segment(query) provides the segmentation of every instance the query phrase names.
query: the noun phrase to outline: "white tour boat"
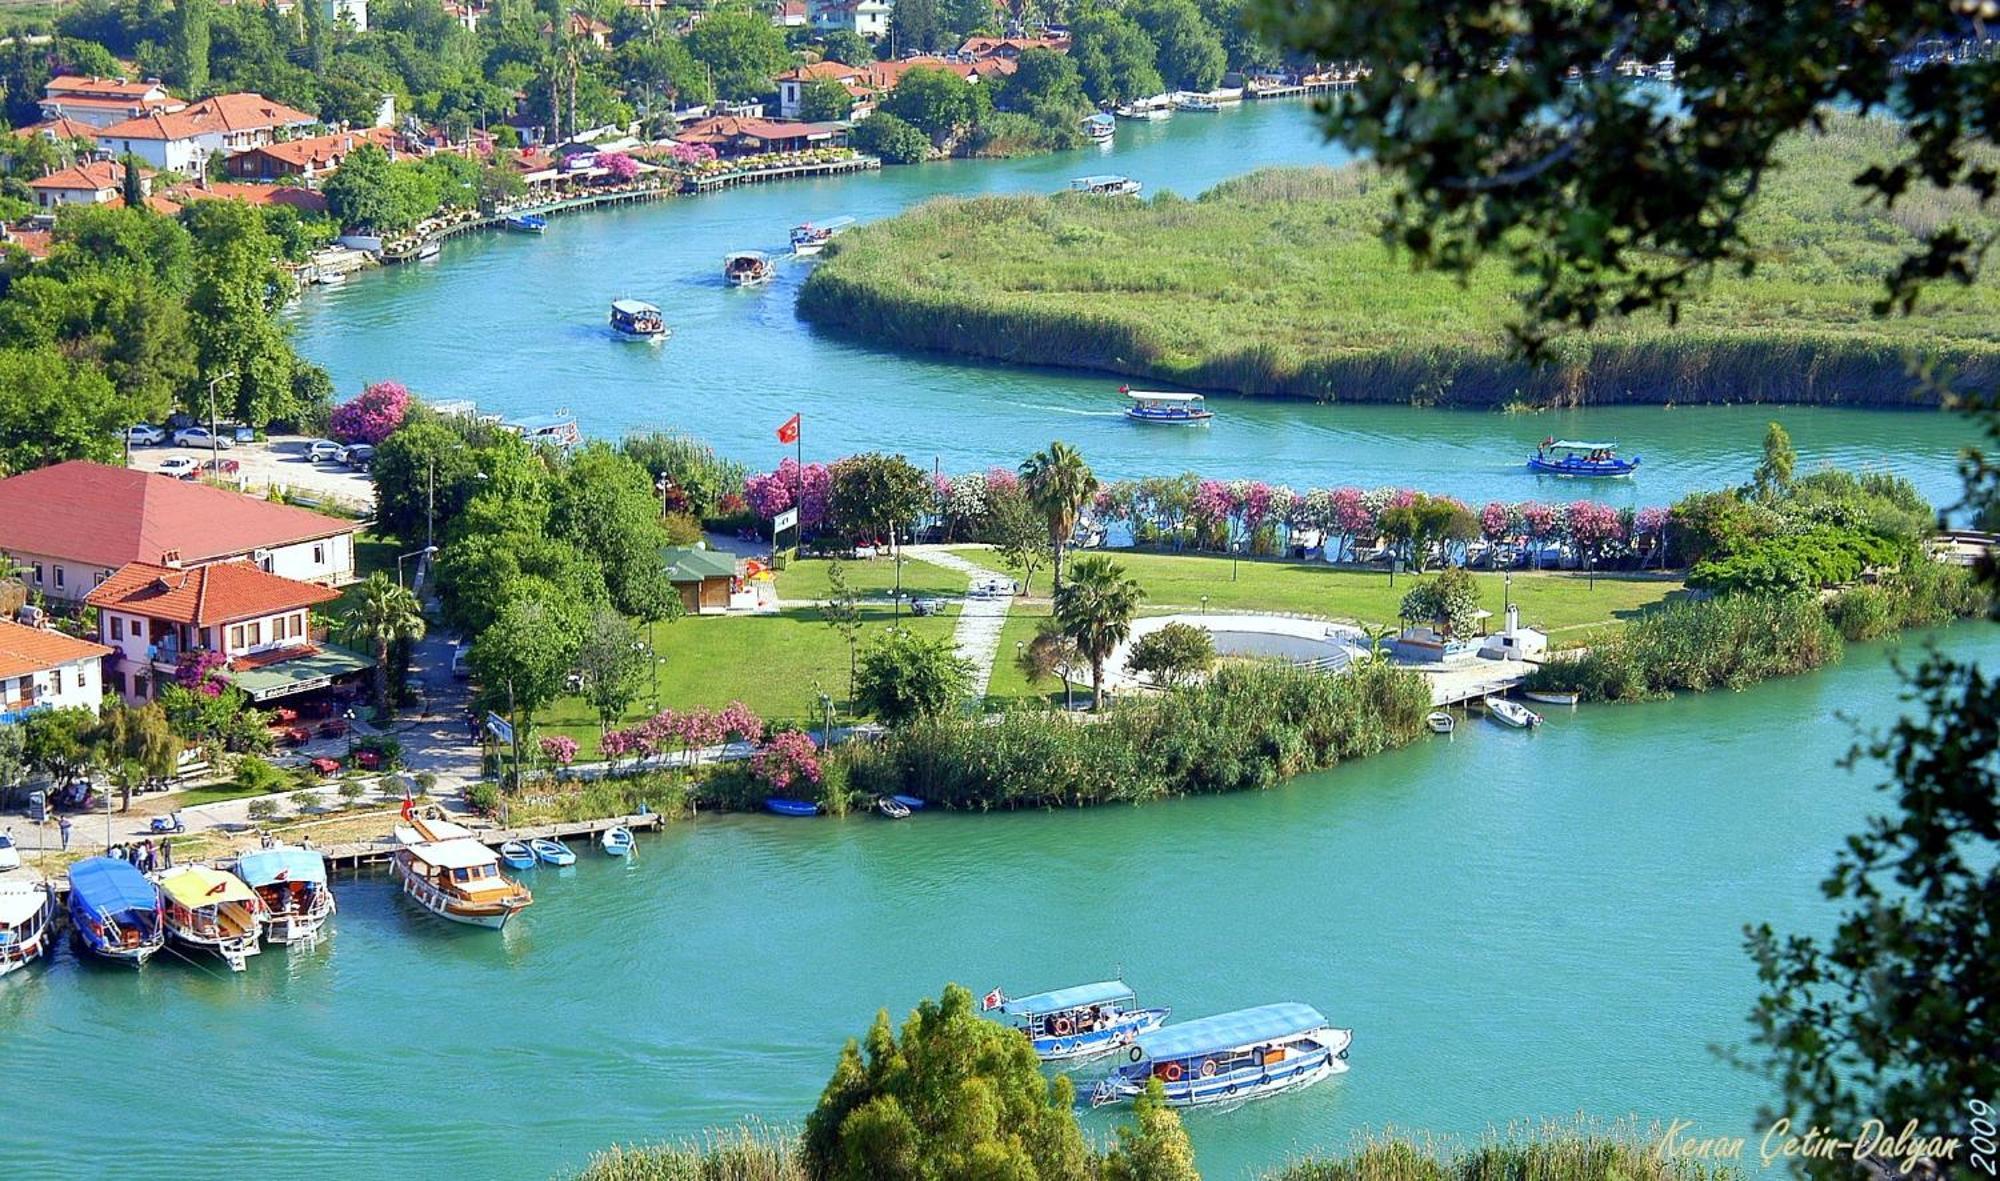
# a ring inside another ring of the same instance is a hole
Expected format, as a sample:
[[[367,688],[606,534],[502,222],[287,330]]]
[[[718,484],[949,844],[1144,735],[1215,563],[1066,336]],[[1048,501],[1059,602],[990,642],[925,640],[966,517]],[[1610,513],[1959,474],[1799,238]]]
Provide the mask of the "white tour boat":
[[[1349,1068],[1346,1061],[1353,1031],[1334,1028],[1316,1009],[1301,1003],[1279,1003],[1203,1018],[1140,1035],[1117,1067],[1092,1089],[1092,1106],[1132,1099],[1144,1093],[1151,1079],[1160,1079],[1168,1105],[1179,1106],[1232,1103],[1303,1088]]]
[[[55,916],[54,894],[44,882],[23,882],[0,883],[0,977],[5,976],[48,954],[52,947]]]
[[[391,871],[402,892],[422,907],[450,921],[497,930],[533,902],[532,892],[501,874],[498,855],[471,835],[470,830],[441,819],[412,818],[409,827],[397,826],[396,835],[403,845],[392,854]]]
[[[155,879],[166,899],[165,922],[169,939],[194,949],[209,951],[223,959],[233,971],[244,971],[247,957],[261,953],[261,900],[241,879],[228,872],[201,865],[193,865],[160,873]]]
[[[296,846],[278,846],[242,854],[234,871],[257,895],[263,907],[262,919],[266,939],[273,944],[312,944],[319,939],[336,908],[322,853]]]

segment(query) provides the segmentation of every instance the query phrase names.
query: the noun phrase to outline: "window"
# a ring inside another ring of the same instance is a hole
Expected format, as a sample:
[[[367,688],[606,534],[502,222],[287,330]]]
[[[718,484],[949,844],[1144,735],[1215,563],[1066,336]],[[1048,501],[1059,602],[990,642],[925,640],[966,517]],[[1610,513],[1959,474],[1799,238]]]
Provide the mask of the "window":
[[[33,580],[37,585],[41,585],[44,581],[44,573],[42,563],[33,563]]]
[[[116,642],[124,639],[124,618],[114,615],[110,619],[110,636]]]
[[[262,643],[262,621],[252,623],[247,625],[247,644],[253,647]]]
[[[233,650],[239,650],[245,646],[245,628],[241,625],[233,625],[228,630],[228,647]]]
[[[113,571],[109,570],[100,570],[96,572],[93,585],[101,585],[105,580],[109,578]]]
[[[62,566],[57,565],[54,570],[54,585],[58,588],[64,587],[65,583],[65,571]]]
[[[51,670],[51,694],[59,696],[63,693],[63,670],[59,667]]]
[[[323,565],[325,561],[325,552],[323,544],[314,544],[312,552],[312,561],[315,566]]]
[[[79,664],[76,669],[76,685],[79,690],[86,690],[88,687],[88,676],[89,666],[85,664]]]

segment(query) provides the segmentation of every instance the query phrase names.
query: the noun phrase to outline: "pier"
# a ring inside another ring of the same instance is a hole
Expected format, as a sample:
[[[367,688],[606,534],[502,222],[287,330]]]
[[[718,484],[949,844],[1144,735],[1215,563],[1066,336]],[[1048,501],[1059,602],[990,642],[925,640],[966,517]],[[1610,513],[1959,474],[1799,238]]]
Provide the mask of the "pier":
[[[594,841],[599,834],[612,828],[622,826],[635,831],[656,830],[664,825],[664,815],[654,812],[581,821],[557,822],[516,827],[495,828],[473,831],[472,838],[494,850],[510,841],[528,841],[536,839],[554,839],[565,840],[580,838]],[[329,845],[319,849],[331,869],[359,869],[370,865],[385,864],[402,844],[391,836],[369,841]]]
[[[682,191],[691,194],[705,193],[742,185],[806,177],[828,176],[881,169],[881,159],[871,156],[857,155],[839,160],[781,165],[720,173],[704,176],[689,176],[682,182]]]
[[[672,183],[607,192],[583,194],[566,198],[511,207],[503,211],[463,218],[383,249],[379,260],[386,265],[416,260],[431,246],[468,233],[500,228],[509,217],[520,215],[547,216],[596,207],[657,201],[676,195],[680,190]]]

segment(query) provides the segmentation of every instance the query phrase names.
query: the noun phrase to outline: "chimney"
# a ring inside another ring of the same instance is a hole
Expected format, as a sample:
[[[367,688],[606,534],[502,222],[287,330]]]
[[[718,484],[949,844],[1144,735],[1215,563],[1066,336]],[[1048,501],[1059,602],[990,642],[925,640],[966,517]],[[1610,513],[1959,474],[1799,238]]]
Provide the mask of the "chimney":
[[[159,565],[177,569],[181,567],[181,552],[177,549],[169,549],[162,552]]]

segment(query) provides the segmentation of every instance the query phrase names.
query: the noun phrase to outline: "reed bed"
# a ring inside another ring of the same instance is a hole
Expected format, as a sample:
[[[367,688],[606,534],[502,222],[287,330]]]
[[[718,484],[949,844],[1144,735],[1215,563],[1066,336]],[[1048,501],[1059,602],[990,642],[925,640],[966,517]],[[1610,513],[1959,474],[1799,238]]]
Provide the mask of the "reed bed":
[[[797,1158],[797,1137],[747,1128],[712,1134],[702,1140],[668,1145],[623,1147],[617,1145],[593,1155],[585,1169],[575,1176],[575,1181],[808,1181],[807,1174]]]
[[[1265,1175],[1265,1181],[1608,1181],[1737,1181],[1743,1173],[1731,1165],[1675,1158],[1655,1151],[1656,1138],[1645,1139],[1623,1125],[1610,1131],[1551,1128],[1529,1136],[1512,1136],[1466,1148],[1450,1142],[1391,1133],[1367,1137],[1344,1156],[1307,1158]]]
[[[1922,365],[1947,367],[1966,385],[2000,379],[2000,282],[1934,287],[1911,317],[1876,318],[1871,312],[1885,276],[1922,235],[1954,221],[1990,231],[1997,221],[1962,193],[1912,195],[1891,212],[1864,203],[1850,178],[1894,149],[1895,127],[1878,121],[1842,117],[1824,134],[1787,141],[1749,226],[1762,258],[1755,275],[1716,274],[1685,304],[1678,328],[1653,315],[1608,322],[1589,335],[1556,339],[1548,366],[1527,366],[1511,355],[1505,327],[1516,317],[1518,280],[1499,266],[1482,267],[1465,280],[1413,270],[1384,246],[1378,231],[1392,188],[1370,168],[1266,170],[1225,183],[1191,201],[1167,193],[1147,201],[1027,196],[936,200],[836,241],[805,286],[799,310],[816,324],[867,341],[1026,363],[1064,365],[1254,395],[1475,406],[1601,402],[1780,402],[1878,405],[1935,402],[1913,376]]]

